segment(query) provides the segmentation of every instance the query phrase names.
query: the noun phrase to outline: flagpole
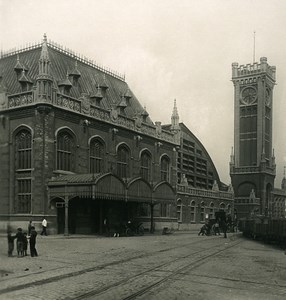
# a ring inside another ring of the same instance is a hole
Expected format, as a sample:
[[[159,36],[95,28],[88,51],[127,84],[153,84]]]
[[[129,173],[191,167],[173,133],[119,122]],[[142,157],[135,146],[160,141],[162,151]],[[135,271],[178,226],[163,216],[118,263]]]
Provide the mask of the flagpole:
[[[255,63],[255,36],[256,32],[254,30],[253,41],[253,63]]]

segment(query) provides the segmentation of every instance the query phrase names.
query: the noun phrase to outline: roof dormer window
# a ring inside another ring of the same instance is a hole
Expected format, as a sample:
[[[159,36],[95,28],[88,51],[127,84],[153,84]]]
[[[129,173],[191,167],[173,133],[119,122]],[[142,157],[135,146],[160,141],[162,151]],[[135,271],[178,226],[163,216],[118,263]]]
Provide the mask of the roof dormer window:
[[[22,73],[18,80],[21,85],[22,92],[27,91],[31,89],[33,83],[28,77],[25,73],[26,73],[24,68],[22,71]]]
[[[81,76],[81,74],[79,70],[78,69],[78,65],[76,60],[75,62],[75,66],[73,70],[69,73],[69,77],[71,78],[72,82],[73,85],[76,86],[78,85],[78,81]]]
[[[72,86],[72,84],[69,79],[69,75],[67,74],[65,79],[59,82],[58,85],[59,88],[61,93],[64,94],[68,95],[70,94],[70,90]]]

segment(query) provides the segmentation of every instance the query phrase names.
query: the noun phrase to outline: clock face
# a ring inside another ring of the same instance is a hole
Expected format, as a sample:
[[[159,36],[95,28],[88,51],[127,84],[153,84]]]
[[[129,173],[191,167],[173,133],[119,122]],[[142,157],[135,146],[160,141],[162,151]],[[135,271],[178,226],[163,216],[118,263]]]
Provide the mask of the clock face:
[[[249,105],[254,103],[255,101],[256,103],[257,96],[256,89],[253,87],[248,87],[244,89],[243,89],[241,93],[241,100],[242,104]]]

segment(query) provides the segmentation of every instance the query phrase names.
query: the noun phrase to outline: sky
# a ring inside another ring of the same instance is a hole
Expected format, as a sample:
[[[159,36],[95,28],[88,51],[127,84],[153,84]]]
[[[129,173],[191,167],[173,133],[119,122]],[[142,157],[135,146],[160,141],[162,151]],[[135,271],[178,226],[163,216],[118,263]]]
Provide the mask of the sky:
[[[230,156],[234,141],[234,108],[233,85],[231,81],[231,63],[236,62],[243,64],[252,63],[266,56],[269,64],[276,67],[277,84],[274,89],[273,112],[273,145],[277,164],[275,186],[280,187],[286,160],[286,101],[286,1],[282,0],[170,0],[53,0],[46,1],[34,0],[0,0],[0,48],[5,51],[14,48],[20,48],[28,43],[40,42],[45,32],[49,39],[118,72],[126,74],[126,80],[132,91],[147,110],[153,122],[160,121],[164,124],[170,123],[174,100],[176,99],[180,119],[196,136],[202,143],[211,157],[223,182],[230,184],[229,167]]]

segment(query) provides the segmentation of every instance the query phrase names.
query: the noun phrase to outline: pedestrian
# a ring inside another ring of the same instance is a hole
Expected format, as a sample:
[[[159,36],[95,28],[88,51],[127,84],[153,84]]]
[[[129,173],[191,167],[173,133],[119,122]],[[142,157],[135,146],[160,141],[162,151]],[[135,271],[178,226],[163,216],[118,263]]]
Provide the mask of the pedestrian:
[[[24,240],[24,236],[22,230],[22,228],[18,228],[17,231],[15,238],[17,239],[17,251],[18,257],[20,257],[24,256],[23,247]]]
[[[42,230],[41,235],[43,235],[47,236],[47,230],[46,232],[47,226],[47,221],[45,217],[44,217],[42,221]]]
[[[25,231],[23,234],[24,238],[23,236],[23,256],[27,256],[28,241],[27,234]]]
[[[214,225],[214,234],[217,235],[217,234],[220,235],[219,223],[217,220]]]
[[[221,223],[221,227],[224,234],[224,238],[227,238],[227,227],[228,229],[227,224],[225,220],[222,220]]]
[[[13,255],[14,246],[14,242],[15,236],[12,236],[12,232],[10,229],[7,233],[8,245],[8,257],[12,257]]]
[[[107,218],[105,218],[103,222],[105,235],[108,236],[109,236],[109,223]]]
[[[207,226],[205,223],[201,228],[198,234],[200,237],[201,233],[203,235],[207,235]]]
[[[30,251],[31,257],[37,257],[38,255],[36,248],[35,249],[36,241],[37,233],[34,226],[31,227],[30,244]]]
[[[32,221],[33,220],[29,220],[28,229],[28,236],[30,236],[31,232],[31,227],[33,226]]]

